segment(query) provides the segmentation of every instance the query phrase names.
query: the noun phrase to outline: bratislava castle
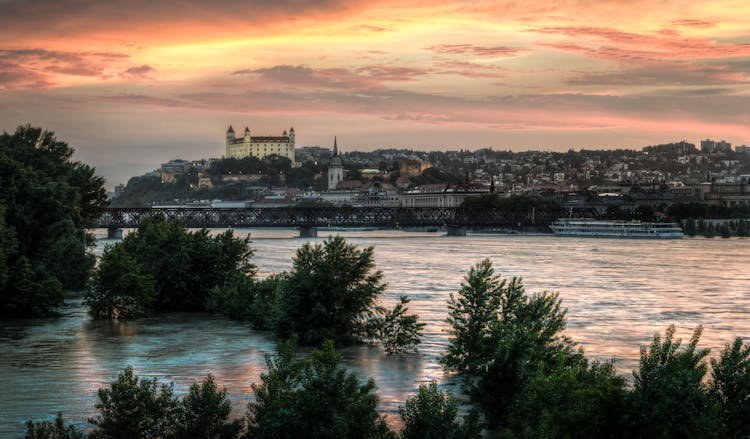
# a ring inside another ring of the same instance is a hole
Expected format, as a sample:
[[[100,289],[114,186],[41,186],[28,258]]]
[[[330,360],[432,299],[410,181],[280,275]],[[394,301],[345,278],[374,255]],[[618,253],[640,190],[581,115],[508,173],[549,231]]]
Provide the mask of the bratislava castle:
[[[251,136],[250,129],[246,126],[243,137],[236,138],[231,124],[226,134],[226,157],[240,158],[251,156],[261,158],[275,154],[289,158],[293,163],[295,160],[295,135],[294,128],[290,128],[289,134],[285,129],[281,136]]]

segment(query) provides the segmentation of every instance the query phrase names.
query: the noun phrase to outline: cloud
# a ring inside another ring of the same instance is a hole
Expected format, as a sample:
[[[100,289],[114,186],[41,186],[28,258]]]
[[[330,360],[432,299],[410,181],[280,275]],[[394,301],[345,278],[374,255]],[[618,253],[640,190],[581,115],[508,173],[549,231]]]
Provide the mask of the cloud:
[[[474,62],[464,61],[443,61],[435,63],[435,74],[456,75],[471,78],[501,78],[507,76],[508,69],[501,67],[488,64],[482,64]]]
[[[750,83],[750,77],[743,73],[730,71],[724,66],[695,65],[684,63],[653,63],[646,66],[606,72],[580,72],[567,80],[566,83],[572,85],[600,85],[611,86],[615,85],[628,86],[695,86],[718,85],[740,85]]]
[[[679,20],[675,20],[671,22],[672,25],[681,27],[704,28],[716,27],[716,22],[698,19],[681,19]]]
[[[25,49],[0,49],[0,89],[15,89],[24,88],[43,89],[52,87],[56,85],[56,78],[61,75],[105,79],[112,76],[110,70],[128,59],[128,55],[119,53],[80,51],[60,51],[35,48],[27,48]]]
[[[127,77],[142,78],[147,78],[156,72],[156,69],[147,64],[142,64],[144,65],[131,67],[126,70],[121,75]]]
[[[360,9],[363,3],[341,0],[280,0],[272,1],[220,0],[209,2],[198,0],[123,0],[101,1],[79,0],[4,0],[0,5],[0,38],[18,40],[19,35],[29,38],[49,37],[54,38],[83,38],[88,35],[120,35],[131,41],[149,41],[158,35],[190,40],[199,37],[238,35],[243,33],[254,34],[260,29],[265,29],[305,20],[334,19]],[[190,28],[190,32],[185,34],[186,26]]]
[[[750,56],[750,44],[742,44],[732,43],[722,44],[708,39],[683,37],[678,33],[661,34],[657,35],[626,32],[611,28],[601,27],[573,26],[557,26],[536,28],[529,31],[542,34],[562,35],[574,38],[576,42],[539,42],[538,45],[576,53],[595,58],[625,62],[642,62],[646,61],[657,62],[667,59],[674,60],[685,60],[741,57]]]
[[[404,67],[384,65],[369,65],[357,69],[356,72],[363,75],[374,78],[381,81],[405,81],[413,79],[416,77],[425,75],[430,73],[429,69]]]
[[[470,55],[482,57],[515,57],[529,52],[528,49],[518,47],[502,46],[479,46],[471,44],[441,44],[427,47],[426,49],[440,54],[453,55]]]

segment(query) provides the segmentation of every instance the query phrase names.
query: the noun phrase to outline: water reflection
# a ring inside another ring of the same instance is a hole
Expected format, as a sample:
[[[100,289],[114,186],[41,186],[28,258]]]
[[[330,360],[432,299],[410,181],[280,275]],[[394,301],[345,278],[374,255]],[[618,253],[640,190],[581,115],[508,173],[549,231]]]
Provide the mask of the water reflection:
[[[561,240],[553,237],[503,236],[438,237],[434,234],[387,232],[354,232],[347,239],[359,246],[374,245],[376,261],[389,285],[382,304],[392,306],[403,293],[413,298],[410,307],[427,325],[419,355],[388,356],[375,346],[352,346],[341,351],[345,364],[361,378],[374,377],[380,399],[379,408],[394,423],[398,418],[398,407],[423,384],[435,379],[443,389],[457,390],[456,380],[444,372],[438,360],[448,344],[446,304],[449,293],[457,290],[470,265],[490,256],[499,274],[523,277],[527,292],[547,290],[559,292],[569,310],[567,333],[594,358],[615,360],[619,371],[626,377],[637,364],[640,345],[649,344],[654,333],[673,323],[678,327],[678,336],[687,339],[698,324],[705,326],[702,344],[716,353],[735,336],[750,337],[750,274],[747,269],[747,239],[714,240],[688,239],[677,241]],[[219,386],[228,388],[234,416],[242,416],[252,396],[251,384],[265,371],[264,354],[275,353],[275,339],[271,334],[254,331],[244,324],[205,314],[168,314],[122,323],[94,322],[87,316],[80,298],[68,301],[60,318],[0,322],[0,426],[0,438],[22,432],[25,419],[51,417],[62,409],[67,417],[82,424],[93,415],[97,389],[113,379],[125,365],[131,364],[138,375],[174,382],[176,392],[185,393],[191,383],[212,372]],[[294,252],[304,241],[293,237],[294,231],[253,231],[254,260],[263,275],[290,269]],[[104,242],[100,241],[96,251],[101,253]]]

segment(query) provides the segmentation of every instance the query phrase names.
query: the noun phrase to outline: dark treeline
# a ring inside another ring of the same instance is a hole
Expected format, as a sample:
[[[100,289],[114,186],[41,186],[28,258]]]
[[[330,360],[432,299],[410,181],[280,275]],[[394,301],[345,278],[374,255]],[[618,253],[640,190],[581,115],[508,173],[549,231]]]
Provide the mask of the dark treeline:
[[[53,133],[22,125],[13,134],[3,133],[0,138],[0,234],[0,318],[13,318],[52,315],[56,307],[62,304],[65,290],[82,290],[95,259],[88,251],[94,238],[85,232],[107,204],[102,178],[95,176],[93,168],[71,159],[74,151],[64,142],[57,140]]]

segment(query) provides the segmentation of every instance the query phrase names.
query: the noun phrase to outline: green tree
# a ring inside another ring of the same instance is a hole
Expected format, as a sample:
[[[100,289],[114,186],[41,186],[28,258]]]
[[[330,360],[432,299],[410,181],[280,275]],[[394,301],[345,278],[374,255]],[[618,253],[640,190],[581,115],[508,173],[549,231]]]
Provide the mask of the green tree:
[[[448,322],[451,326],[450,334],[452,337],[443,361],[447,368],[461,372],[476,373],[489,362],[494,351],[496,342],[492,332],[492,328],[500,318],[499,314],[502,304],[503,292],[506,287],[506,281],[495,275],[491,260],[486,259],[471,267],[456,296],[451,292],[448,304],[449,313]],[[514,278],[512,287],[517,289],[517,284]]]
[[[473,400],[481,405],[490,425],[496,425],[503,418],[531,377],[540,372],[548,373],[557,365],[581,360],[582,354],[574,350],[574,343],[562,334],[566,321],[566,313],[557,294],[544,292],[527,296],[520,279],[512,278],[510,282],[504,282],[494,276],[490,261],[483,261],[470,272],[459,298],[450,299],[451,314],[454,337],[445,360],[447,368],[464,373],[467,380],[467,389]]]
[[[65,289],[81,290],[95,259],[87,253],[94,239],[83,231],[92,226],[94,220],[106,205],[106,196],[101,178],[95,176],[94,169],[82,163],[71,160],[73,149],[55,138],[54,133],[27,126],[18,127],[13,134],[3,133],[0,138],[0,198],[3,228],[7,237],[12,237],[12,245],[4,249],[6,265],[14,266],[20,258],[25,258],[31,269],[33,283],[50,286],[56,281]],[[38,289],[35,299],[42,302],[23,308],[37,315],[48,315],[59,303],[56,288],[46,288],[53,297],[45,297]],[[5,295],[12,303],[31,302],[12,284],[6,284]],[[0,303],[0,317],[19,317],[27,314],[9,313]]]
[[[173,397],[173,385],[163,385],[159,386],[156,379],[151,380],[141,379],[133,373],[132,367],[128,366],[108,388],[99,389],[98,394],[100,401],[96,406],[100,414],[94,419],[88,421],[96,427],[91,433],[91,438],[124,439],[155,438],[171,437],[175,432],[178,424],[179,406],[179,401]]]
[[[740,219],[737,225],[737,236],[744,237],[750,236],[750,227],[748,227],[748,222],[744,219]]]
[[[697,327],[688,345],[681,349],[681,340],[674,340],[675,328],[673,324],[667,328],[664,340],[659,334],[655,334],[651,347],[641,347],[640,369],[633,372],[635,380],[633,396],[634,400],[634,421],[637,437],[668,438],[691,438],[695,437],[708,438],[720,436],[716,404],[709,396],[703,380],[707,370],[706,357],[710,350],[696,348],[703,328]]]
[[[737,337],[731,345],[727,345],[721,354],[719,359],[711,359],[712,380],[711,385],[711,393],[719,405],[722,428],[720,436],[726,438],[743,438],[750,437],[750,345],[744,344],[742,338]]]
[[[294,340],[281,345],[276,359],[266,356],[268,372],[261,375],[261,383],[252,385],[257,400],[248,405],[248,438],[271,438],[275,439],[294,438],[391,438],[395,436],[388,429],[383,418],[376,413],[377,395],[373,392],[375,385],[372,379],[361,385],[354,374],[349,374],[340,364],[341,358],[336,352],[332,342],[327,341],[318,349],[314,349],[308,359],[295,360]]]
[[[25,435],[25,439],[82,439],[86,436],[73,425],[66,425],[63,418],[62,413],[58,413],[54,421],[43,421],[37,422],[27,421],[26,426],[27,430]]]
[[[90,314],[97,319],[128,319],[144,316],[148,311],[154,299],[153,277],[142,273],[142,269],[120,243],[106,247],[99,265],[93,274],[87,289],[85,301],[89,308]]]
[[[240,420],[227,422],[231,411],[231,404],[226,398],[226,390],[218,390],[212,376],[208,375],[200,384],[194,383],[185,397],[179,404],[178,409],[176,430],[174,437],[178,439],[200,438],[205,439],[229,439],[239,437],[244,423]]]
[[[425,325],[419,322],[417,316],[412,314],[407,314],[410,300],[407,296],[401,296],[398,304],[391,310],[382,309],[382,314],[378,318],[378,329],[376,330],[377,336],[388,354],[401,353],[409,351],[416,351],[416,346],[421,343],[421,332]]]
[[[126,236],[121,244],[143,270],[143,274],[150,275],[154,280],[155,301],[152,306],[152,310],[161,312],[178,311],[205,311],[211,289],[222,284],[239,272],[253,276],[256,268],[249,262],[253,252],[249,244],[249,238],[236,238],[230,230],[212,237],[206,229],[190,232],[181,223],[168,220],[162,216],[156,216],[141,223],[138,230]]]
[[[382,280],[382,272],[374,270],[373,248],[358,249],[337,236],[314,246],[307,243],[298,250],[293,262],[293,268],[279,295],[277,330],[283,337],[298,333],[302,344],[315,344],[327,339],[340,343],[350,343],[372,335],[364,333],[375,311],[376,300],[386,287]]]
[[[697,228],[695,220],[693,218],[689,218],[685,220],[685,224],[684,231],[687,235],[692,237],[696,235],[697,233]]]
[[[514,437],[539,438],[610,438],[625,437],[628,427],[630,406],[629,395],[623,378],[616,375],[613,363],[589,363],[585,358],[579,358],[574,361],[566,361],[551,367],[551,371],[541,370],[530,378],[528,384],[524,386],[512,408],[506,428]]]
[[[731,234],[731,231],[729,226],[725,221],[719,228],[719,232],[722,238],[730,238]]]
[[[254,329],[265,330],[273,328],[275,322],[277,293],[284,278],[284,274],[273,274],[262,280],[256,280],[244,273],[237,273],[221,286],[214,287],[210,292],[208,309],[212,311],[224,314],[234,319],[250,321]]]
[[[716,235],[716,229],[715,227],[712,223],[708,222],[710,223],[706,223],[703,233],[704,237],[709,238],[714,238]]]
[[[483,427],[483,421],[478,411],[473,409],[460,422],[458,415],[458,401],[451,396],[440,391],[434,381],[427,386],[421,385],[417,395],[407,400],[404,407],[399,409],[403,424],[403,428],[400,433],[401,439],[463,439],[480,438]]]

